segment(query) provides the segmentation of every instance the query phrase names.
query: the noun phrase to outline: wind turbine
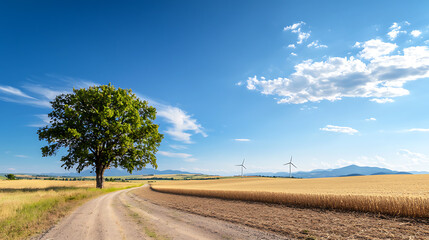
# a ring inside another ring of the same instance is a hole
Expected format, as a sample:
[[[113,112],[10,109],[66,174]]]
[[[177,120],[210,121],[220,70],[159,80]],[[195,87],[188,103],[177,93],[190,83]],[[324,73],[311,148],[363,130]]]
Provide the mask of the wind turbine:
[[[291,178],[292,177],[291,170],[291,166],[295,166],[293,167],[297,168],[292,162],[292,156],[291,156],[290,160],[291,161],[283,165],[289,165],[289,173],[290,173],[289,177]]]
[[[241,168],[241,177],[243,177],[243,168],[246,169],[247,169],[244,165],[245,160],[244,158],[242,164],[238,165],[235,166],[240,166]]]

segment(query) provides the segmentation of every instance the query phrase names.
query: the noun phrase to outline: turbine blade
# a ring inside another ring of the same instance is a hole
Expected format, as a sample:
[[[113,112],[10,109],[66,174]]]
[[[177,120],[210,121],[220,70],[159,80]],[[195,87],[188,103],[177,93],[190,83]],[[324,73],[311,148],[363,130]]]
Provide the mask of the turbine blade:
[[[244,164],[245,160],[244,158],[242,164]]]
[[[243,165],[241,166],[246,169],[248,169]]]
[[[297,168],[292,162],[291,165],[295,167],[296,168]]]

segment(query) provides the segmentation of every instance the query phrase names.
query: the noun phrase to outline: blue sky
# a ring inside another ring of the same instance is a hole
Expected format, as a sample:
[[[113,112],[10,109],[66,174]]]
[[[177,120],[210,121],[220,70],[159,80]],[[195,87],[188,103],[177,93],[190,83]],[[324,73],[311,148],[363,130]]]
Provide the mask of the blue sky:
[[[240,173],[237,165],[246,157],[247,172],[268,171],[285,171],[283,164],[293,155],[299,170],[342,167],[350,164],[385,167],[396,170],[429,171],[429,63],[429,3],[422,1],[362,1],[352,3],[344,1],[76,1],[1,1],[0,6],[0,130],[0,172],[62,172],[59,156],[42,159],[40,148],[45,143],[38,141],[36,130],[47,122],[46,114],[50,112],[49,102],[55,95],[91,85],[112,83],[116,87],[131,89],[158,109],[158,123],[165,136],[158,153],[159,169],[178,169],[195,172],[229,175]]]

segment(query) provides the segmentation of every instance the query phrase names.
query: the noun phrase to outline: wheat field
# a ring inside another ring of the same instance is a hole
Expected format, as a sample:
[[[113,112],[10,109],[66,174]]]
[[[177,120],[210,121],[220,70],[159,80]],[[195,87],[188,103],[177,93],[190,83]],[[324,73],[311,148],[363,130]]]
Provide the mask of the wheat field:
[[[252,201],[282,204],[294,206],[358,211],[387,214],[395,216],[416,217],[429,217],[429,175],[380,175],[378,176],[367,176],[332,178],[312,179],[266,178],[238,178],[198,181],[177,181],[152,184],[151,188],[156,191],[207,197],[214,197],[226,199]]]

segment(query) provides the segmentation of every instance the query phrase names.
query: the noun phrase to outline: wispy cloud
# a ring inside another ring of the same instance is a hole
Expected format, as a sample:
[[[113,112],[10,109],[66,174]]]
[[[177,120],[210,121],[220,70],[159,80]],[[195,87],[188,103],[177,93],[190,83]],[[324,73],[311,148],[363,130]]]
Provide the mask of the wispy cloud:
[[[36,114],[38,115],[34,115],[38,118],[39,118],[40,122],[38,123],[30,124],[27,126],[32,127],[43,127],[49,124],[50,124],[50,119],[47,114]]]
[[[34,98],[24,93],[19,89],[9,86],[1,86],[0,84],[0,92],[2,92],[6,94],[16,96],[30,99],[34,99]]]
[[[407,129],[406,132],[429,132],[429,129],[421,128],[410,128],[412,129]]]
[[[176,153],[164,151],[158,151],[158,153],[164,156],[176,158],[188,158],[192,156],[191,154],[183,153]]]
[[[171,144],[172,145],[168,145],[172,148],[178,150],[188,149],[188,147],[183,145],[179,145]]]
[[[331,132],[344,133],[352,135],[359,132],[357,131],[359,130],[354,129],[350,127],[346,127],[330,125],[325,126],[327,127],[321,128],[320,129],[320,130],[325,131]]]
[[[425,163],[429,162],[429,158],[425,155],[421,153],[419,153],[413,152],[407,149],[400,149],[397,154],[403,158],[414,163],[415,164]]]
[[[243,142],[249,142],[252,140],[248,139],[244,139],[243,138],[239,139],[234,139],[234,141]]]
[[[0,86],[0,100],[7,102],[10,102],[28,105],[45,108],[50,108],[51,106],[50,102],[58,95],[67,93],[71,93],[73,87],[78,88],[82,88],[90,86],[97,85],[95,83],[77,78],[68,77],[55,75],[45,75],[49,78],[53,78],[57,81],[60,80],[65,83],[64,86],[50,87],[40,85],[30,84],[24,84],[23,89],[30,93],[24,93],[24,91],[18,88],[10,86]]]
[[[14,155],[14,157],[21,158],[28,158],[28,156],[26,155]]]
[[[364,119],[367,121],[376,121],[376,118],[371,117],[371,118]]]
[[[193,162],[197,160],[196,158],[193,158],[191,154],[183,153],[179,153],[163,151],[158,151],[159,154],[163,156],[174,158],[180,158],[184,160],[185,161],[189,162]]]

